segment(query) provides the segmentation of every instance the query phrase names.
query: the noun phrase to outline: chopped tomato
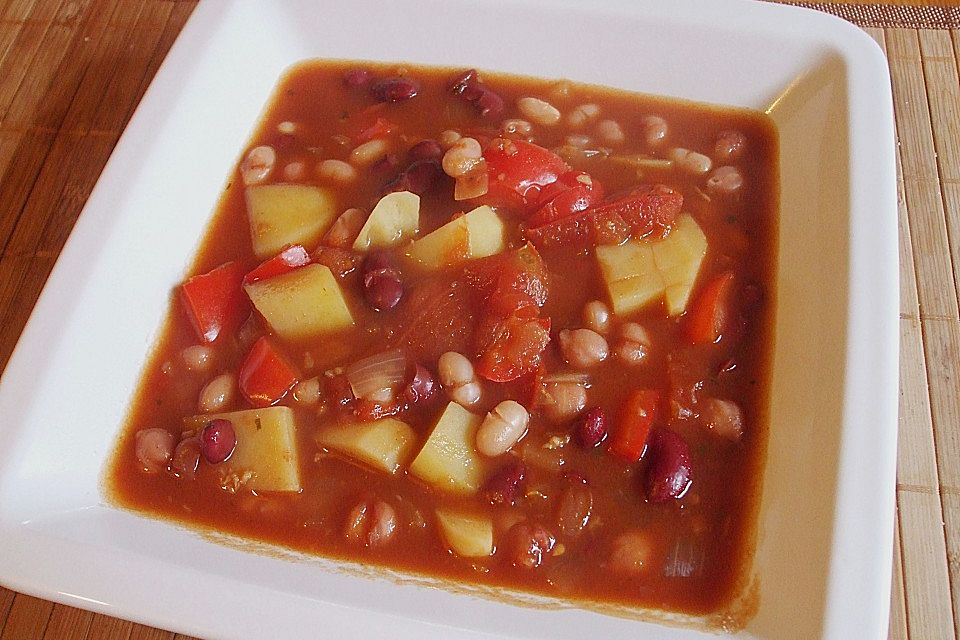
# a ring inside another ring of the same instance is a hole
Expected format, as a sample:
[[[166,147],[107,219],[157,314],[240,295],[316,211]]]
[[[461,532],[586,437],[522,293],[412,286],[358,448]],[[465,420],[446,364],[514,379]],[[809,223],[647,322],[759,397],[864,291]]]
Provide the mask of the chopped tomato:
[[[714,343],[720,340],[726,327],[730,313],[729,304],[734,281],[734,274],[728,271],[721,274],[709,282],[696,298],[691,306],[686,319],[684,329],[684,335],[691,344],[705,344]]]
[[[538,308],[545,303],[548,290],[546,265],[534,246],[529,243],[517,250],[503,253],[476,261],[465,270],[467,278],[483,297],[490,298],[495,303],[507,299],[509,292],[522,293],[534,301]],[[514,306],[505,310],[501,308],[496,311],[505,313],[518,307]]]
[[[537,227],[527,228],[526,235],[537,247],[545,248],[563,245],[578,247],[585,247],[602,244],[619,244],[632,236],[636,237],[668,229],[682,208],[683,200],[682,194],[664,185],[659,184],[636,190],[624,197],[574,214]]]
[[[554,182],[570,169],[564,160],[549,150],[525,141],[499,138],[492,141],[483,152],[483,156],[487,163],[489,180],[488,191],[480,200],[487,204],[512,208],[521,212],[527,212],[539,203],[541,189]]]
[[[398,126],[382,117],[377,117],[374,123],[361,130],[357,135],[355,139],[358,144],[369,141],[375,138],[386,137],[395,131]]]
[[[557,181],[543,188],[541,192],[538,204],[539,208],[525,223],[530,227],[538,227],[575,214],[600,204],[603,199],[604,192],[601,184],[582,171],[570,171],[560,176]]]
[[[527,320],[510,316],[491,327],[487,335],[493,338],[483,340],[487,343],[482,349],[476,365],[476,372],[483,377],[494,382],[505,382],[513,380],[533,371],[539,366],[542,352],[550,341],[550,319],[546,318]]]
[[[305,266],[311,262],[309,254],[302,245],[291,245],[272,258],[264,262],[245,276],[243,280],[244,285],[285,274],[299,267]]]
[[[297,373],[289,362],[267,337],[263,335],[253,346],[242,364],[239,375],[239,388],[248,401],[256,407],[266,407],[275,404],[287,394],[298,381]]]
[[[628,398],[620,415],[620,419],[616,429],[612,435],[609,451],[613,454],[630,462],[635,462],[641,459],[646,449],[647,440],[651,429],[659,414],[661,394],[658,390],[639,389],[632,392]]]
[[[248,308],[248,301],[242,290],[243,268],[238,262],[228,262],[207,273],[190,278],[181,286],[180,295],[191,323],[199,339],[207,343],[214,342],[219,336],[232,331],[239,327],[246,316]]]

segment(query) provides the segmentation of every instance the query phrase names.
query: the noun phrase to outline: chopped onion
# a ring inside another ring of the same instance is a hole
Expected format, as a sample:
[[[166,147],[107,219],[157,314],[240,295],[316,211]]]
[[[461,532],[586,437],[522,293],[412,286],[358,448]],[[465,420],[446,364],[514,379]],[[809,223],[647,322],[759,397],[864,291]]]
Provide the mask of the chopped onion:
[[[354,395],[358,398],[382,403],[388,396],[392,398],[394,392],[406,382],[408,364],[405,354],[400,350],[391,350],[373,355],[353,363],[346,371],[346,375]]]

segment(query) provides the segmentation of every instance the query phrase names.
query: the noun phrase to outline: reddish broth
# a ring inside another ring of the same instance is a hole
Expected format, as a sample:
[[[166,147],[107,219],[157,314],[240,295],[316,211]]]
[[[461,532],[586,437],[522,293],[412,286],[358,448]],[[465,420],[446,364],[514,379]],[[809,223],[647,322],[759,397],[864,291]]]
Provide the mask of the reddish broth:
[[[286,74],[248,148],[269,144],[277,157],[267,182],[319,185],[333,193],[338,213],[355,206],[369,212],[412,161],[409,149],[422,140],[441,140],[448,129],[472,136],[487,149],[503,136],[560,152],[569,165],[602,183],[607,203],[644,185],[663,184],[683,196],[683,206],[707,236],[708,247],[685,312],[672,318],[660,298],[625,316],[612,315],[606,361],[586,369],[565,363],[558,336],[561,330],[583,328],[584,305],[595,300],[611,305],[592,239],[581,246],[537,246],[548,273],[546,301],[536,318],[549,320],[549,341],[538,374],[587,373],[586,414],[548,420],[530,372],[506,383],[481,379],[482,398],[472,411],[483,417],[503,399],[514,399],[531,411],[527,435],[506,454],[482,460],[485,489],[473,495],[453,495],[411,475],[409,455],[394,476],[317,446],[316,432],[355,410],[335,407],[344,379],[327,373],[389,348],[404,347],[409,358],[425,367],[436,381],[433,395],[397,415],[415,431],[418,452],[450,398],[437,380],[437,359],[444,351],[459,350],[478,366],[476,326],[491,305],[466,278],[492,257],[429,273],[412,267],[404,255],[410,240],[385,252],[404,289],[397,306],[378,312],[365,300],[362,262],[338,280],[356,324],[352,330],[304,339],[282,340],[255,310],[238,328],[225,321],[222,334],[205,349],[177,290],[157,347],[148,362],[110,470],[110,496],[118,505],[192,526],[206,527],[317,554],[467,582],[503,586],[565,598],[702,614],[723,611],[742,590],[751,553],[765,440],[773,320],[777,183],[776,136],[771,122],[760,114],[681,103],[592,86],[485,74],[462,95],[451,93],[450,80],[462,72],[426,68],[308,62]],[[251,409],[234,382],[255,341],[264,335],[301,381],[319,377],[322,399],[318,407],[299,401],[292,390],[277,402],[295,409],[301,490],[297,493],[255,492],[202,457],[195,475],[174,472],[164,451],[150,473],[138,456],[138,431],[160,427],[179,441],[207,383],[226,372],[231,397],[223,410]],[[198,276],[234,260],[246,275],[263,262],[252,251],[244,184],[239,168],[228,186],[190,273]],[[492,521],[495,552],[488,557],[463,558],[451,550],[433,511],[440,506]],[[454,180],[442,175],[420,201],[419,238],[486,200],[454,201]],[[369,166],[356,166],[356,180],[342,184],[318,174],[318,163],[328,159],[348,160],[360,140],[386,139],[388,153]],[[559,123],[531,124],[529,133],[503,133],[504,120],[527,119],[516,105],[525,95],[543,99],[561,111]],[[625,322],[639,322],[647,336],[640,363],[625,363],[618,335]],[[512,250],[524,246],[526,214],[515,204],[498,208]],[[711,171],[698,175],[683,169],[677,147],[698,151],[713,159]],[[743,183],[728,194],[709,181],[717,166],[735,166]],[[662,144],[649,144],[645,136],[651,114],[664,118],[668,128]],[[600,104],[600,114],[578,127],[567,119],[582,104]],[[720,159],[732,137],[721,132],[740,132],[743,146],[734,160]],[[604,119],[618,124],[626,141],[600,140]],[[675,217],[664,226],[637,232],[647,241],[674,233]],[[370,88],[393,75],[415,80],[416,96],[405,85]],[[521,469],[524,477],[515,505],[490,502],[511,492]],[[625,406],[642,406],[653,397],[654,414],[625,417]],[[210,356],[206,368],[186,365],[198,354]],[[367,524],[351,531],[347,521],[365,518]],[[497,115],[496,96],[503,98],[504,113]],[[305,248],[316,258],[319,242]]]

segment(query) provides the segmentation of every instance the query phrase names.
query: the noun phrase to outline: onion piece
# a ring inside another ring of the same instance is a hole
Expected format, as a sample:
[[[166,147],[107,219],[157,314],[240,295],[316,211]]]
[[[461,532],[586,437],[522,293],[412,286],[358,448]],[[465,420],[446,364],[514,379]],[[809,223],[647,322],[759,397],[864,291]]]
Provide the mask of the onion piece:
[[[376,354],[360,360],[349,366],[346,371],[346,377],[356,398],[377,402],[383,402],[387,395],[391,395],[407,381],[408,360],[401,350],[397,349]]]

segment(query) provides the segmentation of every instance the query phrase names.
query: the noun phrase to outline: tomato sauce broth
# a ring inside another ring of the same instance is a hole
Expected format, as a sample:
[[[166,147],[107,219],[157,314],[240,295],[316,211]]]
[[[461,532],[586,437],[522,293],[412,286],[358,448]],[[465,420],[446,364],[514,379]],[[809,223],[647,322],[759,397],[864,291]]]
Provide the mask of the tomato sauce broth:
[[[480,115],[478,105],[450,91],[451,80],[463,72],[410,66],[307,62],[287,73],[246,149],[267,145],[275,152],[275,166],[266,182],[317,185],[332,193],[338,214],[354,206],[368,214],[410,164],[409,149],[421,140],[443,141],[445,131],[476,138],[485,150],[498,139],[523,140],[556,152],[570,166],[604,185],[604,202],[616,201],[641,185],[662,184],[683,196],[682,211],[692,217],[708,241],[685,311],[670,316],[661,298],[614,318],[606,336],[610,355],[588,367],[574,366],[558,339],[560,330],[584,328],[584,307],[593,300],[612,305],[594,245],[535,247],[546,268],[549,293],[537,317],[550,319],[549,342],[524,374],[503,383],[481,378],[482,399],[469,410],[481,417],[511,398],[530,411],[527,432],[507,453],[482,459],[484,487],[473,493],[451,493],[411,474],[409,458],[394,476],[316,444],[318,430],[346,419],[336,404],[335,382],[354,361],[397,347],[438,380],[438,356],[447,351],[461,351],[478,366],[477,323],[489,304],[464,282],[464,273],[491,256],[432,271],[410,267],[404,252],[410,244],[485,200],[454,201],[454,180],[441,173],[421,196],[417,234],[384,251],[402,277],[403,297],[395,308],[379,312],[364,301],[364,254],[347,250],[356,267],[337,280],[354,318],[353,328],[302,338],[283,337],[254,309],[240,326],[204,345],[177,290],[161,336],[147,365],[109,472],[110,496],[118,505],[190,526],[207,528],[326,556],[466,582],[508,587],[568,599],[701,614],[723,612],[744,589],[751,554],[766,436],[772,336],[777,218],[776,133],[763,114],[695,105],[574,83],[482,74],[482,84],[503,99],[503,113]],[[254,491],[202,457],[194,472],[177,473],[165,451],[152,470],[138,447],[139,431],[165,429],[177,444],[184,436],[184,418],[198,414],[198,395],[215,376],[230,373],[233,387],[224,412],[256,407],[235,385],[253,341],[266,335],[303,380],[318,379],[320,402],[304,402],[291,390],[272,403],[293,408],[301,490],[293,492]],[[190,274],[204,274],[233,260],[247,273],[262,262],[251,245],[245,190],[251,185],[241,166],[229,183]],[[652,389],[659,404],[640,460],[610,453],[632,392]],[[661,451],[651,439],[665,431],[680,437],[688,452],[689,470],[681,495],[653,500],[649,482]],[[489,555],[461,557],[435,517],[437,507],[465,513],[492,524],[494,545]],[[694,345],[685,337],[710,284],[731,273],[719,336]],[[544,382],[559,374],[585,381],[585,409],[552,420],[542,406]],[[452,398],[438,383],[431,396],[396,414],[416,434],[415,456]],[[387,141],[388,151],[373,164],[354,163],[356,178],[338,183],[316,170],[324,159],[350,160],[365,135]],[[384,543],[368,532],[353,539],[348,531],[359,503],[372,520],[377,500],[388,505],[396,524]],[[508,131],[510,119],[527,119],[518,102],[529,95],[544,100],[562,113],[555,125],[532,122],[529,133]],[[489,482],[509,464],[523,465],[524,479],[514,505],[490,499]],[[506,225],[506,253],[523,249],[528,233],[523,213],[499,205],[495,210]],[[634,364],[619,356],[620,331],[626,322],[639,323],[646,335],[644,356]],[[602,408],[608,433],[600,446],[582,446],[577,431],[587,409]],[[415,81],[416,97],[385,102],[371,86],[389,76]],[[703,174],[684,170],[678,148],[698,151],[713,161]],[[743,180],[733,190],[709,182],[720,165],[734,166]],[[598,104],[600,113],[578,127],[569,123],[570,114],[583,104]],[[731,158],[718,149],[718,138],[732,130],[744,144]],[[664,141],[651,143],[645,136],[654,114],[669,126]],[[652,242],[678,232],[669,225],[627,242]],[[201,344],[208,363],[190,365],[184,351]],[[599,121],[618,124],[625,140],[600,134]],[[280,170],[293,162],[306,169],[288,180]],[[305,247],[316,260],[321,242]],[[390,131],[376,131],[379,117]]]

